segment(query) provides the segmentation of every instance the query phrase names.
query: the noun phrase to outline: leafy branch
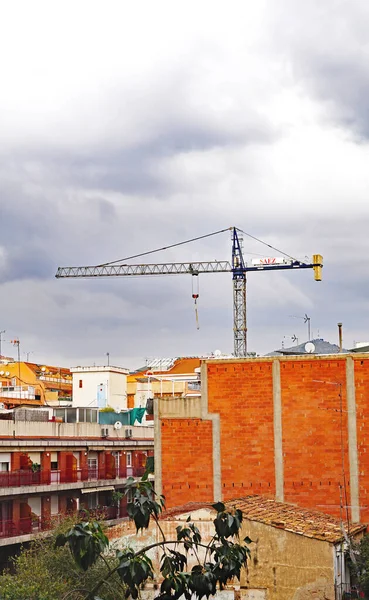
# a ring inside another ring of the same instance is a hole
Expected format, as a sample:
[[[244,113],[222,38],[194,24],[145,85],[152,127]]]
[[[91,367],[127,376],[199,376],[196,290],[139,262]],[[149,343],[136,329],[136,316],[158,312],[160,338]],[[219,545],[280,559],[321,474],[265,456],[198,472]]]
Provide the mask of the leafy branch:
[[[240,541],[240,533],[242,525],[242,512],[237,509],[227,510],[224,504],[219,502],[212,506],[217,511],[214,520],[214,533],[208,544],[203,543],[201,534],[197,526],[188,518],[185,525],[176,527],[176,540],[167,540],[160,522],[160,516],[165,506],[165,498],[155,493],[152,484],[145,475],[139,482],[130,477],[124,489],[130,500],[127,506],[129,516],[134,521],[137,532],[149,528],[151,518],[160,532],[160,541],[150,544],[138,551],[129,548],[116,551],[116,565],[109,567],[108,562],[106,573],[85,596],[85,600],[97,600],[97,594],[102,587],[116,573],[120,578],[125,599],[137,599],[141,587],[154,578],[155,569],[148,553],[155,548],[160,548],[162,552],[158,569],[162,579],[158,600],[176,600],[182,595],[188,600],[194,595],[200,600],[214,594],[218,588],[222,589],[235,578],[240,579],[241,571],[246,565],[250,555],[248,544],[252,541],[247,537]],[[81,570],[86,571],[109,551],[109,543],[99,523],[91,521],[76,524],[67,533],[57,536],[56,546],[68,545],[76,563]],[[196,557],[197,564],[190,569],[188,562],[188,554],[191,550]],[[204,559],[200,559],[200,549],[203,549]]]

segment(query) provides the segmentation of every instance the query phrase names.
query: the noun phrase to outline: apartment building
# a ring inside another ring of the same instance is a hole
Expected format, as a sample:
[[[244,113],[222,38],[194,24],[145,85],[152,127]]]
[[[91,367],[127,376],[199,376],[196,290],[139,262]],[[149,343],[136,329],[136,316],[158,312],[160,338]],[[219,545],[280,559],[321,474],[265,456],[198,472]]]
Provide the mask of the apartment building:
[[[200,391],[199,374],[201,361],[201,357],[179,357],[175,358],[157,359],[150,362],[145,366],[129,375],[127,381],[127,407],[131,408],[145,406],[148,399],[155,396],[164,397],[187,397],[200,395]]]
[[[122,489],[128,477],[141,477],[145,470],[148,457],[153,456],[153,428],[141,426],[119,427],[98,424],[98,408],[65,409],[76,413],[71,422],[63,422],[62,418],[55,416],[56,410],[45,407],[31,409],[27,407],[10,411],[0,410],[0,546],[23,543],[31,540],[37,533],[50,529],[61,515],[85,509],[95,511],[109,519],[126,516],[126,498],[121,499],[118,507],[113,500],[113,491]]]
[[[71,401],[72,393],[72,375],[70,370],[66,368],[20,361],[20,363],[9,358],[0,360],[0,401],[8,407],[16,406],[21,404],[38,405]]]

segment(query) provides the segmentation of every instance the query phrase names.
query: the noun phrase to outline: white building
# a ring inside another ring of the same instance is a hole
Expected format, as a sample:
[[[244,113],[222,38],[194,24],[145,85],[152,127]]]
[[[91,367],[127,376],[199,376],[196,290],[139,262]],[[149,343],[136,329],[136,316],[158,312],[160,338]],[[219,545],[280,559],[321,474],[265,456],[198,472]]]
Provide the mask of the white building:
[[[109,366],[92,366],[87,367],[76,367],[71,369],[73,380],[73,407],[103,408],[110,406],[115,409],[127,410],[127,377],[129,370],[121,367]]]

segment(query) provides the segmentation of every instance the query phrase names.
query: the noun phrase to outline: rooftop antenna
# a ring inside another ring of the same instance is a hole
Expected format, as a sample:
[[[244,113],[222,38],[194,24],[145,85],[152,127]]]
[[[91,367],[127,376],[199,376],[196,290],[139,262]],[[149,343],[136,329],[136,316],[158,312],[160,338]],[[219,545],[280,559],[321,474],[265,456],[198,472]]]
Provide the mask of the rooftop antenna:
[[[110,353],[108,352],[106,353],[107,359],[107,366],[110,366]]]
[[[303,316],[290,315],[290,318],[302,319],[306,325],[307,322],[308,326],[308,341],[311,341],[311,319],[305,312],[305,315]]]

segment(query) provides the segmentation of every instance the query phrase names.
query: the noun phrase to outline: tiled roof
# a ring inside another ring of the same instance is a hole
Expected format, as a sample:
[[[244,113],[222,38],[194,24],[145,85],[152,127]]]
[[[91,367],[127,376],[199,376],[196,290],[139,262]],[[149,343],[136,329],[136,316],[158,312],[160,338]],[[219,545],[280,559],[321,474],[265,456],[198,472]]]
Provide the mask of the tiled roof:
[[[51,366],[44,364],[39,364],[27,362],[25,364],[33,371],[37,374],[41,373],[42,371],[42,367],[46,367],[47,374],[54,374],[71,377],[72,375],[70,371],[70,369],[63,367],[59,367]]]
[[[181,358],[177,359],[177,360],[172,368],[168,370],[168,374],[174,375],[175,374],[190,374],[194,372],[196,368],[200,367],[201,359],[197,357],[192,358]]]
[[[321,512],[311,510],[280,502],[260,496],[254,495],[228,501],[225,503],[228,508],[235,507],[242,511],[245,518],[283,529],[290,532],[308,537],[333,543],[337,543],[343,539],[342,529],[340,520],[334,517]],[[347,523],[343,523],[345,531],[351,535],[357,534],[365,530],[366,526],[362,524],[355,524],[348,527]]]
[[[194,374],[196,368],[200,367],[201,361],[202,359],[199,357],[184,357],[175,359],[174,365],[167,370],[161,371],[158,369],[154,369],[149,367],[145,367],[130,374],[127,378],[127,382],[143,381],[147,372],[152,373],[151,381],[157,375],[167,376],[178,375]]]
[[[296,534],[331,543],[338,543],[344,538],[340,520],[334,517],[321,512],[309,510],[261,496],[252,495],[225,502],[226,508],[237,508],[241,510],[245,519],[258,522]],[[212,503],[200,502],[190,502],[181,506],[174,507],[163,512],[161,518],[170,520],[182,514],[191,513],[203,508],[212,510]],[[346,533],[355,535],[366,530],[366,525],[360,524],[351,524],[349,528],[347,523],[343,523]]]
[[[212,510],[212,503],[200,502],[190,502],[183,505],[171,508],[164,511],[161,516],[161,519],[165,519],[169,520],[176,517],[176,516],[196,511],[200,509],[207,508]]]

